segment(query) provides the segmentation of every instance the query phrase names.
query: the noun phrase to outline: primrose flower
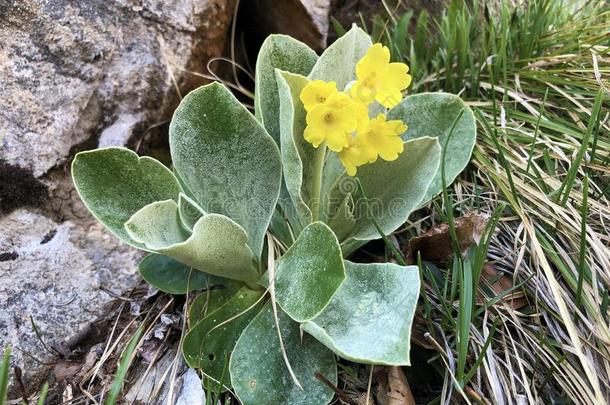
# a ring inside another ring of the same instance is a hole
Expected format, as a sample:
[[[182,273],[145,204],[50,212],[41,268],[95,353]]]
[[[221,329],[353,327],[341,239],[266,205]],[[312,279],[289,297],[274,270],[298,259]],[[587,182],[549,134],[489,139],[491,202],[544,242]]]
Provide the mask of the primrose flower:
[[[315,107],[323,103],[334,94],[338,93],[335,81],[325,82],[321,80],[316,80],[309,83],[301,90],[300,97],[306,111],[311,111]]]
[[[391,108],[397,105],[402,99],[402,90],[406,89],[410,84],[412,79],[408,73],[409,69],[407,65],[403,63],[390,63],[390,53],[388,48],[379,43],[377,43],[370,48],[365,55],[356,65],[356,74],[357,80],[351,88],[350,93],[353,98],[361,102],[368,104],[374,100],[378,102],[386,108]]]
[[[375,162],[379,156],[384,160],[389,161],[396,160],[399,154],[403,152],[404,148],[403,142],[400,136],[408,128],[399,120],[395,120],[387,121],[385,115],[380,114],[369,122],[365,131],[360,131],[353,137],[349,137],[349,145],[339,153],[339,158],[346,170],[348,175],[353,176],[357,173],[357,167],[369,163]]]
[[[371,157],[369,151],[362,141],[362,136],[358,134],[349,138],[349,146],[338,153],[339,158],[349,176],[355,176],[357,172],[357,167],[368,163]]]
[[[338,152],[349,145],[348,136],[358,127],[356,105],[352,99],[346,94],[337,92],[333,94],[324,102],[313,107],[308,113],[306,117],[307,126],[304,132],[304,138],[316,148],[325,142],[329,149],[333,151]]]
[[[403,141],[400,135],[407,130],[407,126],[400,120],[393,120],[387,121],[385,115],[379,114],[377,117],[371,120],[367,129],[362,135],[362,140],[369,157],[369,162],[375,162],[378,156],[387,161],[392,161],[397,159],[399,154],[403,152],[404,148]]]

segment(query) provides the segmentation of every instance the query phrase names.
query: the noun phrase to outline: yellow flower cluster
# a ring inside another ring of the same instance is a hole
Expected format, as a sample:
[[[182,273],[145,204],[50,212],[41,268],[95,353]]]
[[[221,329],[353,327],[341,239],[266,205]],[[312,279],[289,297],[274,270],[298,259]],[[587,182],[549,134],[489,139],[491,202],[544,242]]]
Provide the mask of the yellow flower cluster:
[[[403,150],[403,143],[400,135],[406,131],[406,125],[400,120],[387,120],[385,115],[380,113],[374,118],[369,118],[369,104],[375,101],[387,108],[395,107],[402,99],[402,91],[408,87],[411,81],[407,65],[402,63],[390,63],[390,54],[388,48],[375,43],[356,65],[356,80],[346,92],[339,91],[335,82],[312,81],[303,88],[300,98],[307,113],[304,138],[316,148],[324,144],[331,150],[337,153],[348,174],[354,176],[359,166],[376,161],[378,157],[388,161],[395,160]]]

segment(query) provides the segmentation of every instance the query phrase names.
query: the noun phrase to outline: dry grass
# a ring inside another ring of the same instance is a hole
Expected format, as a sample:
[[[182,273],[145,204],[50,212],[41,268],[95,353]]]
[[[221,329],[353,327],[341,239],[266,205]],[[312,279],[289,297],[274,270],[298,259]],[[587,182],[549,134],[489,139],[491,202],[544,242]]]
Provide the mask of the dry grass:
[[[465,384],[457,380],[459,327],[455,321],[459,312],[459,295],[452,300],[428,282],[424,293],[433,310],[421,314],[427,335],[441,356],[431,359],[444,381],[437,402],[530,403],[569,402],[586,404],[605,403],[610,399],[610,333],[608,314],[610,282],[610,213],[609,194],[610,128],[608,122],[610,63],[610,8],[602,3],[584,5],[576,2],[536,1],[489,10],[478,7],[453,6],[432,32],[424,31],[429,39],[414,38],[402,44],[394,42],[399,24],[377,21],[373,26],[380,38],[395,49],[405,49],[404,59],[419,56],[420,79],[415,86],[420,90],[444,90],[461,94],[477,112],[478,139],[470,167],[450,189],[455,212],[478,211],[491,214],[502,202],[506,205],[487,253],[488,260],[519,287],[512,293],[527,297],[528,306],[514,309],[508,296],[496,302],[484,280],[473,287],[494,305],[477,304],[469,329],[467,365],[473,368],[473,378]],[[446,216],[440,197],[421,218],[406,228],[412,235],[421,233]],[[535,8],[547,14],[541,28],[533,28],[540,17]],[[417,47],[419,43],[436,52],[429,55]],[[496,19],[494,28],[484,24],[487,18]],[[526,52],[520,35],[526,37],[530,52]],[[460,42],[469,44],[468,49],[460,50]],[[394,21],[400,22],[401,14],[394,14]],[[465,38],[453,38],[466,30]],[[598,92],[600,102],[596,109],[595,100]]]

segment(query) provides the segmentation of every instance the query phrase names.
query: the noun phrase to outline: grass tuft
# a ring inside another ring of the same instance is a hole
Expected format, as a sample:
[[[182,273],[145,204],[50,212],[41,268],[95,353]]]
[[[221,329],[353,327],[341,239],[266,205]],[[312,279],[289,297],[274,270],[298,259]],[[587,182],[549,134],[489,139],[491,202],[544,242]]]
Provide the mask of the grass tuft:
[[[457,215],[473,211],[491,214],[488,227],[478,246],[464,259],[456,246],[453,261],[442,270],[421,262],[422,302],[416,326],[439,351],[429,362],[443,381],[443,388],[429,399],[442,402],[456,394],[474,402],[505,403],[519,397],[529,402],[569,401],[579,403],[597,403],[610,396],[610,328],[608,321],[610,294],[610,140],[608,83],[610,79],[610,5],[606,2],[544,0],[485,2],[452,0],[437,18],[425,11],[414,13],[400,1],[363,24],[371,36],[389,47],[395,60],[408,63],[414,79],[410,92],[443,91],[458,94],[474,109],[479,133],[472,162],[462,176],[396,235],[403,241]],[[501,279],[513,285],[499,294],[489,287]],[[486,263],[499,273],[492,281],[480,274]],[[526,306],[517,306],[517,299],[525,300]]]

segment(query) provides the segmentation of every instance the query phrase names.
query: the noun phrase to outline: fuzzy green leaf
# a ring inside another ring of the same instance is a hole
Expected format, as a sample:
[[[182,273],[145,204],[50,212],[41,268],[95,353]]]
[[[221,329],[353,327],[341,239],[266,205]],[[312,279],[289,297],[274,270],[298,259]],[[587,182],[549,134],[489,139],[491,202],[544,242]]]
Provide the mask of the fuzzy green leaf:
[[[125,228],[132,239],[139,243],[143,244],[148,250],[152,251],[183,242],[191,235],[182,225],[179,217],[178,204],[173,200],[166,200],[152,203],[144,207],[134,214],[125,224]]]
[[[357,241],[364,241],[380,238],[371,218],[375,219],[385,234],[389,234],[403,224],[413,210],[418,207],[439,167],[440,155],[440,146],[435,138],[421,138],[405,142],[404,150],[395,161],[388,162],[380,159],[374,163],[360,167],[357,176],[369,201],[367,206],[354,178],[344,174],[336,180],[329,194],[329,204],[327,208],[327,218],[337,217],[337,213],[341,211],[341,204],[347,194],[351,193],[354,200],[353,209],[351,215],[355,220],[355,224],[350,234],[351,238]],[[353,246],[344,250],[345,254],[353,250]]]
[[[172,199],[176,201],[181,190],[177,180],[169,169],[159,162],[149,157],[140,157],[134,152],[124,148],[106,148],[78,153],[72,164],[72,175],[76,189],[84,203],[91,213],[114,234],[126,243],[141,249],[146,249],[143,245],[133,240],[124,228],[124,224],[132,215],[145,206],[156,201]]]
[[[329,227],[333,230],[338,240],[343,240],[349,237],[356,225],[356,220],[354,216],[354,201],[351,192],[348,192],[342,202],[332,216],[327,219]]]
[[[321,222],[315,222],[305,228],[294,243],[280,259],[277,264],[277,273],[275,277],[275,289],[276,299],[281,308],[296,321],[301,322],[311,319],[321,312],[326,306],[345,278],[345,272],[340,245],[334,233],[328,226]]]
[[[292,381],[282,355],[272,309],[269,303],[245,329],[236,344],[229,365],[232,384],[236,394],[243,405],[276,404],[303,405],[327,405],[335,393],[316,377],[314,373],[320,373],[334,385],[337,381],[337,370],[334,354],[309,335],[305,334],[302,339],[298,324],[278,308],[278,315],[282,339],[291,366],[303,389],[302,390]]]
[[[317,201],[312,200],[318,198],[316,194],[319,183],[324,161],[324,148],[314,148],[304,139],[303,134],[306,124],[306,112],[299,97],[302,90],[309,81],[305,77],[287,72],[276,70],[280,101],[281,150],[285,183],[292,202],[298,214],[302,228],[312,222],[312,209],[317,209]]]
[[[190,327],[192,327],[198,322],[219,308],[232,298],[239,290],[243,285],[239,283],[229,281],[216,278],[220,283],[220,286],[214,286],[219,288],[215,288],[204,291],[199,295],[190,303],[188,317]]]
[[[189,330],[183,341],[183,352],[185,360],[190,367],[201,369],[208,376],[217,382],[221,379],[224,366],[229,360],[229,356],[242,332],[258,312],[263,302],[256,304],[263,294],[263,290],[252,290],[243,286],[236,294],[217,309],[206,316]]]
[[[184,193],[180,193],[178,202],[179,212],[179,217],[182,225],[187,229],[192,232],[193,228],[195,224],[201,216],[205,215],[206,213],[196,202]]]
[[[448,150],[445,156],[445,173],[447,185],[453,182],[466,166],[470,160],[476,140],[476,124],[472,110],[456,95],[444,93],[422,93],[408,96],[388,113],[388,119],[400,119],[408,125],[408,129],[402,139],[409,140],[424,137],[437,137],[442,148],[444,147],[452,126],[455,120],[463,109],[464,113],[457,122],[450,140],[447,146]],[[443,190],[440,170],[434,178],[421,204],[425,203]]]
[[[194,90],[183,99],[176,111],[170,125],[170,146],[173,162],[183,181],[187,184],[199,206],[209,213],[216,213],[225,215],[241,225],[248,235],[248,242],[258,259],[261,253],[265,234],[279,195],[281,176],[281,162],[277,145],[251,113],[221,84],[213,83]]]
[[[259,274],[252,266],[252,253],[246,242],[247,236],[244,230],[235,222],[225,216],[217,214],[208,214],[200,218],[195,225],[191,236],[182,228],[179,222],[178,205],[172,200],[153,203],[143,208],[135,214],[126,222],[125,227],[131,238],[139,242],[149,250],[168,256],[198,270],[211,274],[230,279],[253,282],[259,278]]]
[[[410,334],[419,294],[420,282],[417,266],[401,266],[390,263],[359,264],[346,261],[347,278],[324,311],[314,319],[303,324],[303,329],[343,358],[356,362],[385,365],[410,365]]]
[[[218,284],[219,279],[210,275],[191,268],[167,256],[155,254],[149,254],[138,264],[139,272],[143,279],[157,289],[166,293],[178,295],[205,288]]]
[[[355,67],[357,63],[366,53],[368,49],[373,45],[370,36],[360,28],[354,25],[347,33],[338,39],[325,50],[316,63],[308,77],[312,80],[335,81],[339,90],[343,90],[350,82],[356,79],[355,71]]]
[[[280,144],[280,107],[281,103],[278,96],[278,89],[275,74],[275,69],[281,70],[303,75],[309,74],[317,59],[316,53],[305,44],[291,37],[284,35],[274,34],[266,38],[259,51],[256,65],[255,78],[255,112],[257,117],[277,143]]]

